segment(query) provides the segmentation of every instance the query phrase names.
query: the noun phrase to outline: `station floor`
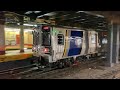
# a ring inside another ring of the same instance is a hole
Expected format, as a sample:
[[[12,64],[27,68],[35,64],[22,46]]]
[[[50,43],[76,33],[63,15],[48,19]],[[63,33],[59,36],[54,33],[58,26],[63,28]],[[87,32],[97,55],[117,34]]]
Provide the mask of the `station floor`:
[[[20,50],[8,50],[10,51],[6,51],[6,55],[9,55],[20,54]],[[26,49],[24,53],[32,53],[32,49]]]
[[[55,78],[51,78],[54,79],[120,79],[120,63],[118,64],[116,64],[116,65],[112,67],[100,66],[89,67],[85,69],[80,70],[79,68],[74,70],[75,71],[70,71],[70,74],[69,72],[65,72],[68,74],[61,77]]]
[[[0,55],[0,62],[5,62],[17,60],[20,60],[28,58],[32,56],[32,50],[30,49],[26,49],[24,53],[20,53],[20,50],[14,50],[6,51],[6,54],[4,55]]]

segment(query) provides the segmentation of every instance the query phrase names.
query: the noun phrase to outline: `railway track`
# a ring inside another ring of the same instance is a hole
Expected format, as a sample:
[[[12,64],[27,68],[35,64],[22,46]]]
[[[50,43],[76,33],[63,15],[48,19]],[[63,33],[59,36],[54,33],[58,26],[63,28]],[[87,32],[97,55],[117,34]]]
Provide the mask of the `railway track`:
[[[80,66],[81,68],[81,70],[88,67],[93,66],[91,65],[97,63],[102,60],[100,58],[98,59],[92,58],[92,59],[84,61],[78,62],[79,63],[75,64],[71,67],[63,68],[64,69],[50,68],[46,68],[42,70],[40,70],[36,67],[34,67],[34,64],[32,65],[27,66],[23,67],[16,68],[8,70],[2,71],[0,71],[0,79],[32,79],[43,78],[47,78],[45,77],[49,78],[54,76],[58,73],[67,71],[67,70],[71,69],[75,66]]]
[[[31,64],[33,65],[28,65],[23,67],[19,67],[11,69],[0,71],[0,79],[12,79],[13,77],[13,80],[16,76],[17,75],[21,73],[26,71],[30,71],[31,69],[31,72],[34,68],[35,64]]]
[[[54,77],[56,77],[57,74],[57,77],[63,75],[61,74],[69,70],[74,69],[79,67],[77,66],[79,66],[81,70],[85,68],[87,68],[93,66],[92,64],[95,64],[100,62],[101,60],[96,59],[98,60],[93,60],[81,62],[79,63],[78,61],[78,63],[71,66],[72,67],[68,67],[61,69],[59,69],[55,68],[42,71],[34,71],[28,74],[25,74],[20,77],[22,79],[46,79],[47,78],[48,79]]]

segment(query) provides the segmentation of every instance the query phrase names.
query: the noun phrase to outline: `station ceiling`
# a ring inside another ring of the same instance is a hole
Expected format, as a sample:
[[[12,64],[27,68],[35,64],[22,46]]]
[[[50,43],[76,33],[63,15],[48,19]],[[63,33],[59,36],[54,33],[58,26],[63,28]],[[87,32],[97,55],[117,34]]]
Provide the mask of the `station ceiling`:
[[[71,26],[73,27],[80,26],[84,28],[90,28],[98,30],[107,30],[108,28],[108,24],[105,17],[100,15],[91,13],[92,12],[84,11],[12,11],[14,15],[15,15],[15,14],[19,16],[19,15],[24,16],[30,17],[30,19],[33,23],[36,19],[39,19],[52,20],[56,22],[56,25]]]

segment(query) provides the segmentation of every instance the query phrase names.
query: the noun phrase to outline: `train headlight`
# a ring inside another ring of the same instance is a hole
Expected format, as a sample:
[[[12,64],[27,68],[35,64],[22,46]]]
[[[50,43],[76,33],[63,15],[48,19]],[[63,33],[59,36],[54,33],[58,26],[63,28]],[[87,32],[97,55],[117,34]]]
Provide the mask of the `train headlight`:
[[[40,46],[37,46],[38,49],[40,49]]]
[[[38,51],[42,48],[38,45],[36,47],[35,45],[32,49],[32,51]]]
[[[35,51],[36,49],[36,47],[34,47],[33,46],[32,51]]]

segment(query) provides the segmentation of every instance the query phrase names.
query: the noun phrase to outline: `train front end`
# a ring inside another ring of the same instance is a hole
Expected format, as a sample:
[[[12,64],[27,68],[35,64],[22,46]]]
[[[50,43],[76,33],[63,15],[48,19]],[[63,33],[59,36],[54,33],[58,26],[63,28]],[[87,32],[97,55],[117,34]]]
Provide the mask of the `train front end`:
[[[49,62],[53,61],[52,60],[52,54],[51,50],[52,52],[51,41],[51,27],[46,25],[40,25],[35,31],[34,29],[33,36],[33,46],[32,50],[33,52],[33,56],[37,58],[34,62],[38,64],[40,65],[38,66],[49,66]]]

